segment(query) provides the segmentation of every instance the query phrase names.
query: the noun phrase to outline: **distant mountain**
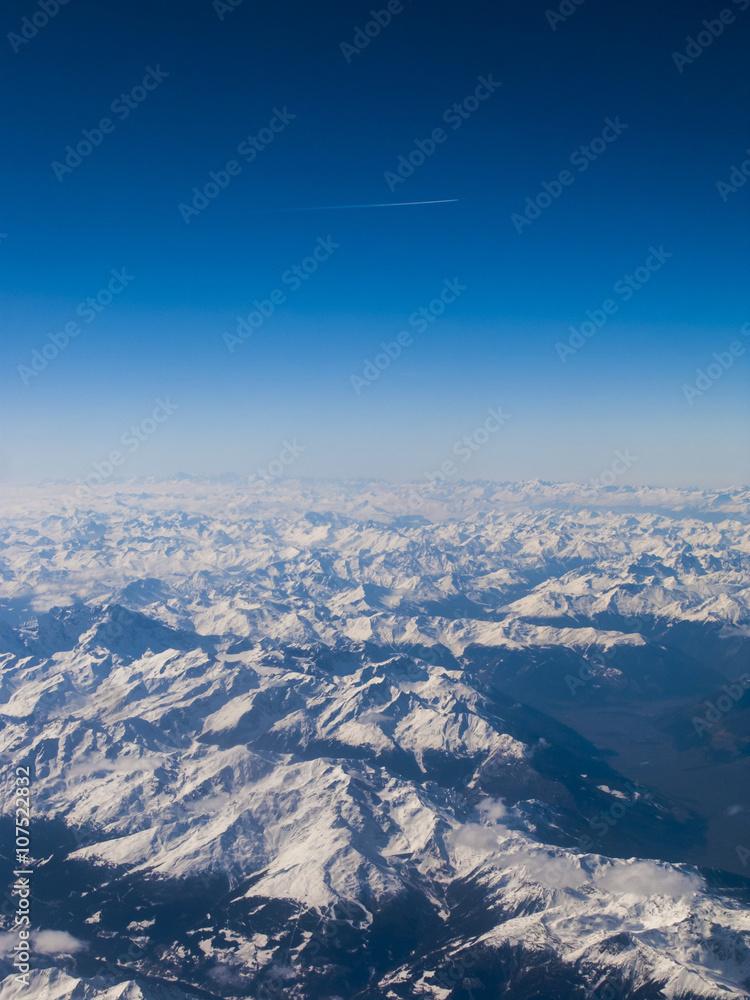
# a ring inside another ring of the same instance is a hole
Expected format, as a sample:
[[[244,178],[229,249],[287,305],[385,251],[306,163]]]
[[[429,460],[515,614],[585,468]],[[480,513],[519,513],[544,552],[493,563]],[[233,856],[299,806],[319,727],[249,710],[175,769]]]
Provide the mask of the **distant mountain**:
[[[106,489],[76,507],[60,486],[8,492],[0,533],[0,759],[8,786],[19,763],[32,770],[33,996],[46,1000],[173,1000],[186,997],[490,999],[747,998],[750,992],[750,894],[740,847],[746,847],[750,613],[749,491],[608,490],[541,483],[390,486],[384,483],[281,483],[243,488],[186,479]],[[22,995],[11,970],[12,910],[0,917],[1,1000]],[[4,845],[14,840],[10,797],[0,819]],[[10,886],[14,864],[3,847],[3,878]]]

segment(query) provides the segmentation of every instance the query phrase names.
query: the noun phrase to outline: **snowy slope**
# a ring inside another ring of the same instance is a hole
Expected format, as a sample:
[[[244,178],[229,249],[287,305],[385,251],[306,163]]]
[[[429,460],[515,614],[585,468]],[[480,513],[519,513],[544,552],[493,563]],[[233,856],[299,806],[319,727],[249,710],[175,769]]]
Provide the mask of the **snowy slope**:
[[[0,533],[0,762],[32,765],[41,926],[70,931],[82,947],[59,963],[66,973],[39,968],[35,990],[44,998],[161,1000],[161,989],[227,996],[462,996],[592,996],[745,997],[750,986],[750,924],[745,896],[690,867],[663,862],[661,850],[700,836],[691,817],[619,775],[591,744],[503,692],[565,685],[573,672],[605,703],[632,693],[669,699],[736,681],[740,671],[712,651],[745,642],[750,628],[748,491],[585,490],[539,483],[459,486],[448,490],[368,484],[285,483],[240,489],[205,482],[145,483],[107,489],[77,508],[61,486],[7,493]],[[699,633],[712,653],[697,660],[684,653]],[[593,835],[600,815],[612,818],[604,845]]]

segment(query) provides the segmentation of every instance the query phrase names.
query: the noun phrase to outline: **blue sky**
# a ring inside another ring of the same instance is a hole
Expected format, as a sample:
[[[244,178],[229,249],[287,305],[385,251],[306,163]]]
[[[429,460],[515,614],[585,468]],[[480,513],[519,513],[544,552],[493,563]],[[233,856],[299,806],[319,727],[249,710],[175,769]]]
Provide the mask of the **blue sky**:
[[[123,459],[118,475],[255,473],[295,440],[302,449],[287,474],[418,479],[452,457],[455,443],[483,426],[489,408],[502,406],[511,418],[456,469],[462,478],[592,480],[611,467],[619,449],[638,457],[616,481],[715,486],[746,483],[750,340],[740,332],[750,318],[747,296],[749,184],[721,197],[716,185],[750,157],[745,64],[750,8],[689,2],[659,11],[644,2],[610,6],[587,0],[553,28],[546,12],[559,6],[518,0],[503,5],[393,2],[390,22],[376,31],[369,3],[326,9],[295,3],[269,10],[245,0],[232,9],[204,1],[66,3],[25,42],[12,39],[39,4],[13,0],[4,7],[2,75],[9,101],[3,218],[2,480],[81,479],[167,398],[177,409]],[[608,299],[618,310],[564,362],[557,347]],[[224,335],[275,291],[279,302],[248,339],[229,350]],[[403,331],[410,342],[358,393],[351,380]],[[423,331],[409,317],[438,299],[446,281],[465,287]],[[129,276],[89,323],[76,310],[111,282],[113,269]],[[29,368],[36,352],[76,321],[81,329],[38,373]],[[721,33],[689,64],[672,56],[705,29],[706,19]],[[616,283],[653,260],[653,247],[665,259],[626,300]],[[732,362],[688,401],[685,391],[716,353]],[[388,208],[294,211],[311,207],[440,199],[455,202]],[[90,154],[65,170],[65,151],[101,125]],[[198,213],[184,211],[214,171],[223,185]],[[543,196],[528,225],[513,223],[544,190],[545,181],[559,197]],[[349,48],[368,23],[374,37],[360,52]],[[401,182],[391,176],[410,156],[417,167]]]

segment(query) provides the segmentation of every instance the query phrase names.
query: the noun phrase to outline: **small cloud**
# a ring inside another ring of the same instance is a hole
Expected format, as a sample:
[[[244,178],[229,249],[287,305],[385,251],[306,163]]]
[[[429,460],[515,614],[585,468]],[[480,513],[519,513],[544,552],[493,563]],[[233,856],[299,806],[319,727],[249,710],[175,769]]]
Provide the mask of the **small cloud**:
[[[217,965],[208,970],[208,974],[212,980],[219,984],[229,986],[236,985],[239,980],[239,973],[234,969],[223,964]]]
[[[87,944],[77,939],[65,931],[47,930],[42,930],[32,934],[32,950],[45,955],[74,954],[87,949]]]
[[[502,800],[486,797],[478,803],[478,809],[483,823],[467,823],[455,829],[449,837],[450,842],[455,846],[465,847],[484,854],[493,854],[497,851],[499,843],[507,837],[507,826],[489,824],[497,824],[508,815],[508,810]]]
[[[531,879],[549,888],[560,890],[579,887],[588,881],[588,877],[581,869],[577,867],[573,859],[566,856],[558,856],[541,851],[537,852],[522,850],[499,856],[498,863],[508,868],[524,868],[528,873]]]
[[[731,817],[739,814],[744,811],[744,806],[737,804],[728,807],[727,811],[727,815]]]
[[[87,944],[77,939],[65,931],[47,930],[42,930],[31,933],[31,953],[50,955],[69,954],[71,955],[87,949]],[[13,953],[13,949],[20,939],[15,931],[7,933],[0,933],[0,955],[9,955]]]
[[[606,891],[615,894],[628,894],[646,897],[663,895],[675,898],[691,897],[700,890],[701,883],[698,876],[672,867],[664,867],[651,861],[639,861],[628,864],[614,864],[597,875],[597,884]]]
[[[498,822],[507,816],[508,810],[502,799],[493,799],[488,797],[479,802],[479,809],[485,821]]]
[[[375,724],[392,722],[394,720],[386,713],[371,711],[362,714],[359,718],[359,722],[363,724]]]
[[[449,839],[454,846],[466,847],[485,854],[497,851],[499,841],[498,831],[478,824],[464,824],[452,832]]]

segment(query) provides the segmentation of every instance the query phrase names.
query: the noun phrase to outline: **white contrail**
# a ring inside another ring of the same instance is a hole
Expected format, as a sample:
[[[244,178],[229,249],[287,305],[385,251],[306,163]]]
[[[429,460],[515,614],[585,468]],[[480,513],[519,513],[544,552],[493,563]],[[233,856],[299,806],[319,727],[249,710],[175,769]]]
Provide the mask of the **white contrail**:
[[[416,201],[401,203],[386,203],[366,204],[331,206],[324,206],[302,209],[298,210],[325,210],[341,208],[343,209],[356,208],[396,207],[415,205],[437,204],[442,203],[456,202],[460,199],[443,199],[427,201]]]
[[[424,201],[416,201],[401,203],[385,203],[363,204],[324,206],[301,207],[293,208],[257,209],[253,211],[315,211],[345,209],[357,209],[387,207],[397,207],[419,205],[438,204],[456,202],[461,199],[453,198],[451,199],[444,199]]]

